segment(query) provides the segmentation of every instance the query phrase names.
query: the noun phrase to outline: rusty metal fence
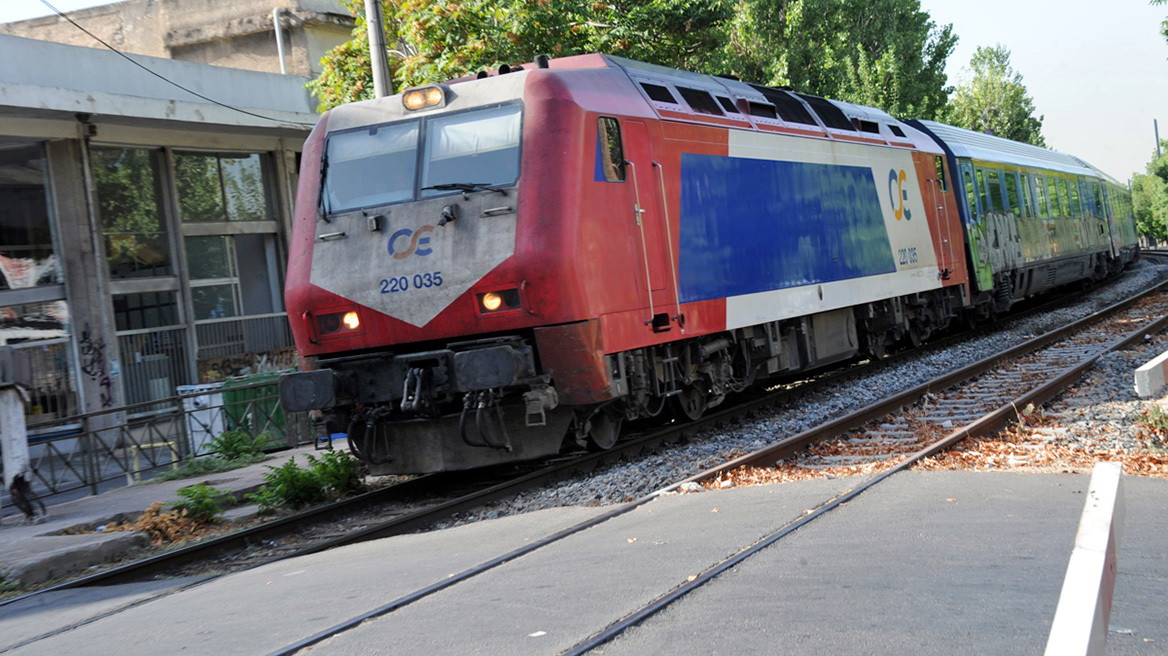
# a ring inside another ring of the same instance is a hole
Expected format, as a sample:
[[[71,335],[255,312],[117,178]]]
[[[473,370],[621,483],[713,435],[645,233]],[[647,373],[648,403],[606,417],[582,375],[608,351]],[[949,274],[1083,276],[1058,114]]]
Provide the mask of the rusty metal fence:
[[[148,478],[164,468],[176,468],[186,459],[214,455],[216,438],[228,431],[240,431],[254,437],[266,434],[265,451],[312,443],[311,424],[307,413],[283,412],[274,378],[262,382],[215,389],[211,386],[200,386],[195,393],[161,399],[157,398],[141,403],[29,425],[29,440],[33,492],[42,499],[70,493],[74,495],[95,494],[110,488]]]

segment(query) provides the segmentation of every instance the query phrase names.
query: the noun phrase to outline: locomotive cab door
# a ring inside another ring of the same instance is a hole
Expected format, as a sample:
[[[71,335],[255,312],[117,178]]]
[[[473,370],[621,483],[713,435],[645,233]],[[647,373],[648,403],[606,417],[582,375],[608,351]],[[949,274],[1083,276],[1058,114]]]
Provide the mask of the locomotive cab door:
[[[640,277],[649,279],[645,285],[638,284],[638,296],[645,299],[647,308],[646,323],[658,332],[669,330],[673,321],[679,318],[679,301],[677,297],[676,266],[672,241],[672,233],[664,207],[665,199],[660,195],[664,192],[663,175],[660,166],[655,163],[648,127],[643,121],[629,120],[623,122],[624,142],[626,160],[629,165],[630,189],[634,235],[638,243],[642,258]]]

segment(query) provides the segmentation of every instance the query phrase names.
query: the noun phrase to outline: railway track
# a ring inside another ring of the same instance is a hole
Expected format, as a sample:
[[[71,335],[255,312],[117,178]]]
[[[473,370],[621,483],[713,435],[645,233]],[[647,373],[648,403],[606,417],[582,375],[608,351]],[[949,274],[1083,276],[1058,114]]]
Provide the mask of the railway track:
[[[1073,384],[1100,355],[1140,340],[1147,333],[1162,330],[1168,322],[1168,283],[1162,283],[1152,290],[993,356],[750,454],[711,469],[613,509],[608,512],[458,574],[299,641],[270,652],[270,656],[294,655],[320,642],[570,536],[628,512],[662,494],[671,493],[689,483],[713,482],[743,467],[766,466],[789,460],[807,468],[838,466],[845,461],[853,466],[884,463],[883,467],[844,494],[824,502],[804,516],[767,535],[687,581],[680,582],[670,592],[575,645],[566,654],[580,655],[588,653],[734,566],[904,469],[970,436],[990,433],[1003,427],[1029,405],[1039,406]],[[704,420],[716,423],[774,401],[763,397]],[[852,447],[849,454],[817,452],[815,445],[836,437]],[[694,428],[688,426],[671,429],[677,431]]]
[[[915,352],[794,383],[779,390],[751,398],[687,424],[669,426],[634,435],[608,452],[563,458],[507,477],[500,472],[468,482],[466,475],[442,474],[427,476],[139,561],[130,563],[2,602],[0,606],[55,590],[128,582],[162,574],[179,575],[210,569],[228,572],[367,540],[410,532],[530,488],[538,487],[668,443],[685,439],[687,435],[791,402],[800,395],[842,381],[870,367],[888,366]],[[919,440],[907,434],[920,428],[922,417],[874,425],[870,433],[849,436],[850,453],[842,453],[838,446],[816,447],[806,453],[798,466],[815,468],[862,462],[862,458],[890,462],[919,446]],[[773,463],[845,429],[836,422],[796,436],[758,453],[703,474],[703,480],[745,464]],[[354,527],[351,522],[346,526],[344,517],[372,509],[388,518]],[[967,418],[958,413],[934,418],[941,427]],[[957,335],[932,343],[927,349],[937,350],[968,335]],[[1024,311],[1020,317],[1049,309],[1057,300]],[[969,402],[979,393],[971,392],[965,402],[965,415],[975,412]],[[899,408],[911,395],[900,395],[890,402]],[[461,494],[450,494],[451,486],[458,486]],[[923,395],[937,388],[929,383]],[[1020,347],[999,358],[1010,358]],[[434,490],[446,490],[437,497]]]
[[[689,483],[715,479],[743,466],[766,466],[795,457],[804,467],[837,466],[842,462],[826,459],[842,453],[816,453],[815,442],[844,436],[857,455],[887,465],[883,471],[840,498],[826,502],[813,513],[752,545],[746,545],[735,561],[722,562],[653,604],[585,640],[572,653],[586,653],[690,590],[850,498],[920,459],[970,435],[994,429],[1016,415],[1019,402],[1038,404],[1078,378],[1094,358],[1121,343],[1112,336],[1123,327],[1130,329],[1139,317],[1168,310],[1168,297],[1157,298],[1153,307],[1134,307],[1138,299],[1128,300],[1057,331],[1053,331],[1007,351],[790,438],[617,507],[601,515],[393,601],[272,653],[293,654],[370,619],[394,610],[629,511],[659,495]],[[827,375],[811,383],[753,398],[689,424],[676,425],[633,437],[612,451],[563,460],[499,482],[483,478],[481,488],[419,508],[386,521],[322,539],[281,555],[291,557],[368,539],[407,532],[482,505],[664,443],[683,439],[686,435],[786,403],[802,390],[837,382],[853,373],[848,371]],[[188,562],[201,550],[229,551],[229,539],[238,545],[268,539],[307,521],[306,516],[294,516],[246,535],[224,536],[222,543],[191,546],[185,555]],[[119,573],[107,572],[70,583],[68,587],[141,578],[151,572],[172,571],[183,556],[171,556],[137,564]],[[422,477],[376,494],[399,504],[413,485],[413,495],[450,484],[450,478],[443,476]],[[942,435],[929,446],[907,439],[906,431],[918,431],[936,437],[941,430],[923,430],[923,422],[930,421],[944,429],[972,417],[1006,398],[996,411]],[[372,503],[369,496],[316,509],[311,515],[334,515],[345,505],[355,508]],[[1012,400],[996,392],[1026,383],[1038,388]],[[1042,375],[1052,362],[1061,365],[1054,382],[1042,382]],[[984,385],[951,392],[941,392],[969,379]],[[251,567],[274,559],[251,556],[237,564]],[[65,627],[21,644],[27,644],[73,628]],[[1130,342],[1152,328],[1143,326],[1128,337]],[[944,398],[954,398],[952,409],[940,410]],[[970,402],[981,395],[987,402],[975,407]],[[1149,292],[1162,294],[1168,282]],[[906,411],[900,409],[918,402],[922,405]],[[1044,360],[1035,359],[1044,351],[1051,355]],[[1080,333],[1088,323],[1096,327]]]

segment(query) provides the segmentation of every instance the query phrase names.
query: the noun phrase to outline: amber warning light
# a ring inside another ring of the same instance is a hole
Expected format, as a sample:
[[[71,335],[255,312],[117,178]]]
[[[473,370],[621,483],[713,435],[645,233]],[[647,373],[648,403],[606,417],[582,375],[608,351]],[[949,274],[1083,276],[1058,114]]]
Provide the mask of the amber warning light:
[[[409,90],[403,93],[402,98],[403,105],[407,110],[412,111],[428,107],[440,106],[444,104],[445,97],[442,89],[436,86],[418,88]]]

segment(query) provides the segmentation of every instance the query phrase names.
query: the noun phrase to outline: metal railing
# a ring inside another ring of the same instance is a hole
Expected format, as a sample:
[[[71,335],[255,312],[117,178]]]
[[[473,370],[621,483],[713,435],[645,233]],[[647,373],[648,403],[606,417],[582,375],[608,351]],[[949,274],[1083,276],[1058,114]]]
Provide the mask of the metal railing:
[[[196,322],[197,359],[202,360],[231,356],[243,353],[262,353],[294,346],[290,327],[286,313],[272,313],[274,314],[249,316],[235,318],[204,320]]]
[[[42,499],[69,493],[92,494],[152,476],[162,468],[176,467],[185,459],[214,454],[214,440],[227,431],[240,431],[255,437],[267,433],[266,451],[312,443],[310,418],[306,412],[283,412],[275,380],[260,383],[235,385],[199,394],[170,397],[37,424],[29,428],[32,491]],[[5,497],[3,507],[12,505]]]

